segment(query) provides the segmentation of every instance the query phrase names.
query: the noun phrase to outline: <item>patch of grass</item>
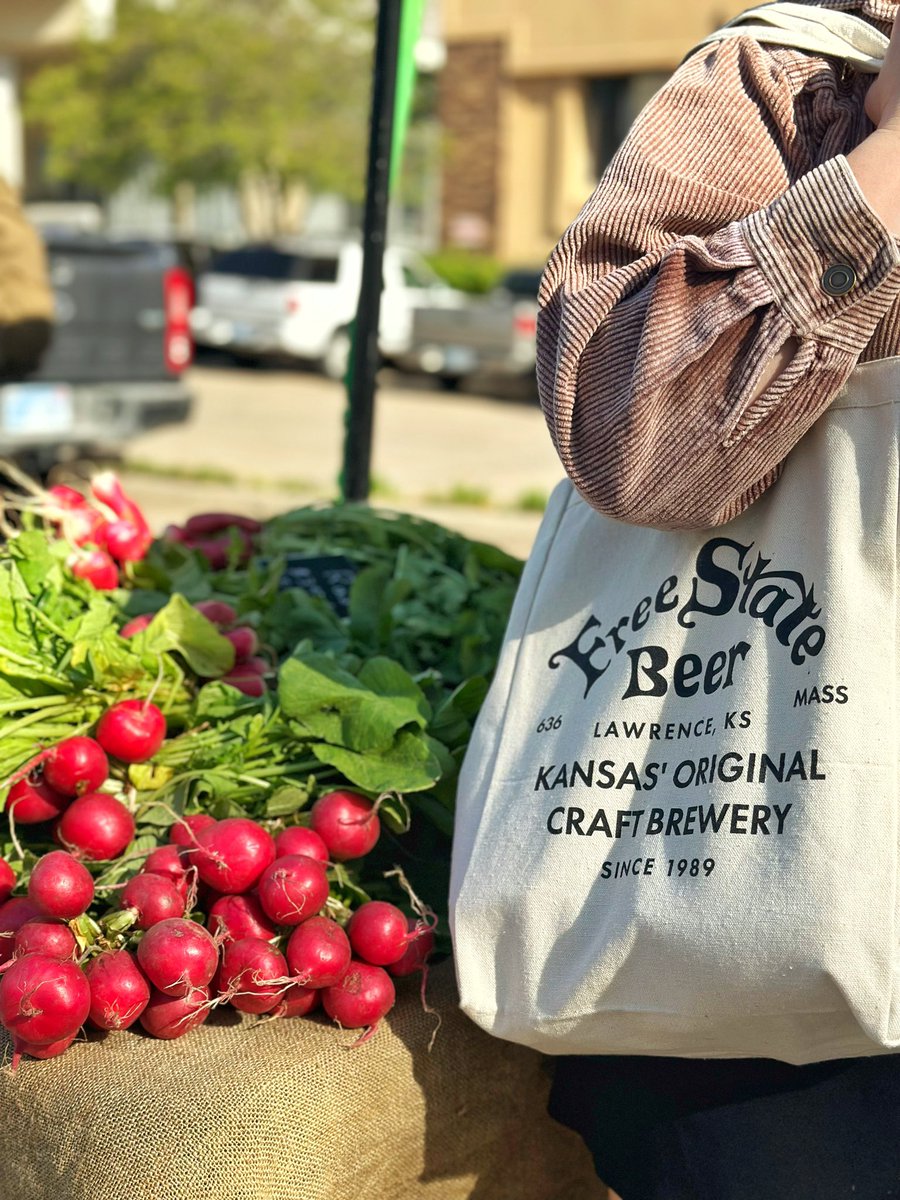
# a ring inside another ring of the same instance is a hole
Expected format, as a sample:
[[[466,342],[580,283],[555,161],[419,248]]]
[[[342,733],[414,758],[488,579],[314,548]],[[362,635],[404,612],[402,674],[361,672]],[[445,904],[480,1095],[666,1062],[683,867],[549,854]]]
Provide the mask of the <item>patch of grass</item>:
[[[139,459],[126,459],[122,464],[122,469],[129,473],[164,479],[226,484],[236,484],[241,481],[236,474],[223,468],[200,464],[188,466],[165,464]]]
[[[545,492],[536,489],[523,492],[514,502],[513,507],[516,511],[527,512],[542,513],[545,509],[547,505],[549,497]]]
[[[457,483],[444,493],[429,493],[425,498],[428,503],[474,507],[487,507],[491,504],[490,494],[486,489],[473,485],[462,483]]]
[[[226,469],[202,464],[186,466],[160,463],[147,460],[129,459],[122,464],[122,469],[127,473],[149,477],[199,483],[238,485],[257,490],[271,489],[292,493],[307,493],[319,491],[319,486],[310,480],[302,478],[273,478],[262,476],[242,476]]]
[[[278,478],[273,480],[262,477],[255,477],[248,481],[253,488],[264,489],[273,487],[278,490],[289,493],[303,493],[318,492],[322,488],[311,480],[298,477],[294,478]]]
[[[379,498],[385,500],[393,500],[399,498],[402,492],[383,476],[372,474],[370,481],[370,496],[374,498]]]

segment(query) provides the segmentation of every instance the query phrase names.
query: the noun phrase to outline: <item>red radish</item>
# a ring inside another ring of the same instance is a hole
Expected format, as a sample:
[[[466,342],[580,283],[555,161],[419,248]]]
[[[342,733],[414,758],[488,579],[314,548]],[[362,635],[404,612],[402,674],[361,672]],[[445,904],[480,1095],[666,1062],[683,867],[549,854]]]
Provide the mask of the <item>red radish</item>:
[[[120,520],[108,524],[106,531],[106,550],[119,564],[142,561],[146,554],[153,539],[149,531],[140,529],[130,521]]]
[[[14,939],[14,958],[20,958],[28,954],[40,953],[53,958],[73,960],[77,957],[78,951],[77,941],[65,921],[57,918],[45,917],[31,918],[19,928]]]
[[[369,1027],[369,1033],[373,1032],[379,1021],[393,1007],[395,1000],[395,989],[391,978],[383,968],[354,960],[341,982],[322,991],[323,1006],[330,1017],[344,1027],[351,1029]]]
[[[267,691],[267,686],[261,675],[242,664],[220,678],[219,682],[232,686],[245,695],[256,698],[264,696]]]
[[[265,659],[259,656],[253,656],[248,659],[240,663],[238,666],[246,672],[252,672],[262,676],[267,676],[273,672],[272,664]]]
[[[311,810],[311,826],[327,845],[330,858],[340,862],[361,857],[370,852],[378,841],[380,833],[380,822],[372,802],[357,792],[340,790],[325,794],[316,801]]]
[[[121,637],[128,638],[135,636],[147,628],[153,621],[155,614],[148,613],[137,616],[123,626],[119,632]]]
[[[237,619],[237,612],[230,604],[219,600],[207,600],[194,603],[194,608],[213,623],[221,627],[230,627]]]
[[[170,827],[169,836],[169,841],[177,846],[192,849],[197,845],[197,835],[203,830],[216,824],[216,819],[209,814],[199,813],[183,816]]]
[[[295,984],[288,987],[277,1004],[271,1011],[272,1016],[283,1018],[287,1018],[307,1015],[311,1011],[316,1008],[320,1001],[321,993],[318,989],[305,987],[301,985]]]
[[[94,885],[92,876],[85,866],[64,850],[50,851],[39,859],[32,870],[28,888],[28,898],[48,915],[69,921],[86,912],[94,897]]]
[[[147,701],[133,699],[119,702],[105,712],[98,723],[96,738],[107,753],[126,763],[142,763],[153,757],[163,744],[166,734],[166,719],[161,710],[155,705]]]
[[[239,563],[247,562],[253,551],[253,543],[248,533],[240,529],[235,529],[221,536],[206,538],[189,538],[187,545],[204,556],[213,570],[220,570],[226,568],[235,554]]]
[[[373,965],[384,966],[397,961],[403,956],[409,943],[408,924],[406,915],[393,904],[377,900],[364,903],[354,912],[347,926],[347,933],[355,955]]]
[[[324,866],[316,860],[300,855],[292,855],[276,859],[261,875],[257,889],[261,905],[271,919],[280,925],[297,925],[318,913],[328,899],[329,883]]]
[[[250,893],[241,895],[231,895],[221,896],[208,908],[209,926],[212,934],[235,941],[245,938],[251,938],[269,941],[276,936],[276,928],[263,909],[256,895]]]
[[[328,863],[328,851],[326,845],[319,835],[309,828],[304,826],[294,826],[285,829],[278,833],[275,840],[276,854],[278,858],[290,855],[303,855],[324,863]]]
[[[207,536],[227,529],[236,528],[242,529],[250,533],[260,533],[263,527],[260,521],[239,514],[216,512],[197,514],[189,518],[185,524],[184,529],[188,536],[192,538]]]
[[[0,902],[5,901],[11,894],[17,882],[16,876],[10,864],[5,859],[0,859]]]
[[[334,921],[327,917],[315,916],[297,927],[292,933],[285,952],[290,973],[302,985],[312,988],[325,988],[339,983],[349,968],[352,956],[350,942],[344,930]]]
[[[182,900],[186,902],[190,888],[189,869],[189,859],[186,853],[177,845],[168,844],[157,848],[148,855],[141,869],[145,873],[163,877],[172,883]]]
[[[14,1039],[14,1051],[11,1061],[11,1070],[16,1070],[22,1055],[26,1054],[36,1059],[45,1060],[58,1056],[65,1052],[74,1042],[78,1032],[77,1030],[68,1036],[47,1044],[37,1044],[18,1038]]]
[[[415,918],[408,918],[408,935],[411,939],[403,956],[395,962],[388,965],[387,969],[390,975],[397,978],[409,976],[424,968],[435,946],[435,936],[433,928],[425,925]]]
[[[120,519],[131,523],[141,531],[148,532],[149,526],[141,509],[124,491],[119,480],[113,472],[106,471],[91,478],[91,490],[95,498],[105,505]]]
[[[89,985],[91,997],[89,1016],[91,1023],[99,1029],[112,1030],[127,1029],[138,1019],[149,1001],[151,989],[133,954],[125,949],[105,952],[89,960],[84,969]]]
[[[267,941],[249,936],[228,944],[224,950],[218,981],[219,994],[228,999],[234,1008],[247,1013],[260,1014],[270,1011],[279,1001],[286,987],[287,965],[284,956]]]
[[[134,818],[124,804],[109,794],[96,792],[86,794],[73,802],[62,815],[57,827],[60,843],[78,858],[100,861],[114,859],[121,855],[134,837],[135,829]]]
[[[67,561],[73,575],[88,582],[97,590],[106,591],[115,590],[119,585],[119,575],[118,568],[112,558],[105,552],[99,549],[81,551],[77,554],[73,554]]]
[[[208,987],[192,988],[185,996],[173,997],[158,991],[151,991],[149,1002],[140,1015],[139,1020],[146,1032],[160,1039],[171,1040],[187,1034],[206,1020],[210,1010],[209,1005],[210,993]]]
[[[260,644],[255,630],[248,626],[240,626],[222,634],[225,638],[231,642],[235,651],[235,660],[236,664],[244,662],[255,654]]]
[[[63,1039],[77,1031],[87,1018],[90,1007],[90,989],[83,971],[74,963],[39,954],[31,954],[13,962],[0,981],[0,1021],[14,1037],[38,1044],[45,1044]]]
[[[88,504],[85,495],[68,485],[54,485],[47,489],[47,494],[51,497],[58,508],[67,511],[84,507]]]
[[[79,736],[65,739],[52,748],[44,761],[43,767],[45,780],[56,792],[68,797],[73,797],[97,790],[109,777],[109,764],[105,751],[94,738]]]
[[[194,922],[180,918],[170,918],[152,926],[145,934],[138,946],[137,955],[140,966],[154,987],[170,996],[185,996],[193,989],[206,987],[212,979],[218,965],[218,948],[209,932]]]
[[[46,919],[45,914],[30,900],[23,897],[15,897],[6,901],[0,908],[0,966],[12,958],[14,950],[14,941],[16,933],[26,922],[34,918]]]
[[[6,803],[6,810],[10,813],[17,824],[27,825],[39,823],[56,818],[64,811],[69,802],[69,798],[57,792],[38,774],[33,774],[16,782],[10,789]]]
[[[191,856],[202,881],[223,894],[234,894],[246,892],[256,884],[263,872],[275,858],[275,843],[269,833],[253,821],[240,817],[224,819],[200,831],[197,836],[198,847]]]
[[[63,534],[69,541],[80,547],[92,547],[106,552],[108,524],[103,514],[84,502],[81,507],[71,509],[65,512],[60,523]]]
[[[180,894],[175,884],[161,874],[147,873],[140,873],[130,879],[120,894],[120,905],[123,910],[134,910],[137,917],[136,924],[139,929],[146,930],[162,921],[172,918],[183,917],[185,910],[185,900]]]
[[[163,539],[181,544],[185,543],[187,539],[184,531],[182,527],[175,524],[168,524],[163,531]]]

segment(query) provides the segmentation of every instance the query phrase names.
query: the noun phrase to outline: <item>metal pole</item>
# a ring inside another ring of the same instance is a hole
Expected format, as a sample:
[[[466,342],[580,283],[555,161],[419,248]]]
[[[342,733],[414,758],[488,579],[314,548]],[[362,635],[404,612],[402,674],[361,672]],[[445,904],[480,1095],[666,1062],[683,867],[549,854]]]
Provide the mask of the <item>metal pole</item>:
[[[362,279],[355,325],[354,347],[350,374],[348,424],[344,446],[343,495],[347,501],[365,501],[369,495],[376,373],[379,365],[378,331],[381,301],[383,258],[387,227],[391,158],[402,0],[380,0],[377,22],[366,195],[363,230],[363,256]]]

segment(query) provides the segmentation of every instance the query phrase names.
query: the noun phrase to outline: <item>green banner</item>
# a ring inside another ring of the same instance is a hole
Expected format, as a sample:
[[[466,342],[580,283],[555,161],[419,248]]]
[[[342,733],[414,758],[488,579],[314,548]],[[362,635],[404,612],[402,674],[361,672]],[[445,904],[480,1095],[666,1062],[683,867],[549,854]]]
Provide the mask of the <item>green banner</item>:
[[[403,152],[410,122],[416,77],[415,49],[420,37],[425,4],[425,0],[403,0],[398,60],[390,182],[392,192],[394,191],[402,164]]]

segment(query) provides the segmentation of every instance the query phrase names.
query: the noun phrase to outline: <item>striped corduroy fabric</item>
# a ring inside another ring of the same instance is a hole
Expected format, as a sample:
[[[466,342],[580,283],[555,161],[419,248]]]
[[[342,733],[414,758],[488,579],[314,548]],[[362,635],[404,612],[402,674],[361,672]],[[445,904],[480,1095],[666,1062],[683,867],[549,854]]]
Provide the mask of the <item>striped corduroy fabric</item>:
[[[702,49],[690,57],[642,112],[598,187],[552,254],[542,281],[538,327],[538,385],[551,434],[566,471],[589,504],[617,519],[669,529],[719,525],[740,513],[773,483],[787,454],[835,397],[857,362],[900,355],[900,246],[869,206],[844,156],[872,131],[863,104],[871,79],[830,60],[741,38]],[[888,34],[899,5],[882,0],[825,0],[829,7],[857,10]],[[752,399],[762,368],[790,337],[800,342],[794,360],[766,391]],[[824,272],[836,263],[853,266],[858,281],[846,295],[832,296],[821,286]]]

